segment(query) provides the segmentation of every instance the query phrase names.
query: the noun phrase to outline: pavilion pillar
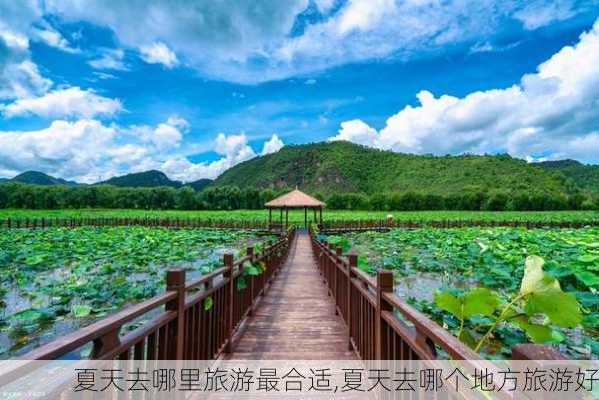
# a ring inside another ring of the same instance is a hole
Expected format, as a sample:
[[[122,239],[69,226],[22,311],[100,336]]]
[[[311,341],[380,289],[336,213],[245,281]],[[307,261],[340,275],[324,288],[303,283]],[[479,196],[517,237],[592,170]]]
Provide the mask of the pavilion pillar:
[[[283,210],[281,207],[280,212],[280,226],[282,230],[283,227]]]
[[[287,230],[288,226],[288,210],[290,209],[286,208],[285,211],[285,230]]]
[[[272,228],[272,208],[269,208],[269,218],[268,229],[271,230]]]
[[[317,212],[316,208],[313,208],[313,220],[316,225],[318,222],[317,216]]]
[[[320,221],[321,226],[323,222],[322,213],[322,207],[320,207],[319,211]]]
[[[308,225],[307,222],[307,207],[304,207],[304,226],[307,230]]]

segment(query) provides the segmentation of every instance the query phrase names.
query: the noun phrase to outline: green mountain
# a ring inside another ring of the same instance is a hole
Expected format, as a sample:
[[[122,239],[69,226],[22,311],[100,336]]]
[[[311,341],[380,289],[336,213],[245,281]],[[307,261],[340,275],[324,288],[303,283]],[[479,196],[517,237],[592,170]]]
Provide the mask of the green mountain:
[[[566,159],[568,160],[550,161],[535,163],[540,167],[552,171],[556,171],[561,173],[574,184],[584,190],[595,194],[599,194],[599,165],[586,165],[574,160]]]
[[[170,179],[162,172],[155,170],[151,170],[143,172],[127,174],[122,176],[114,177],[102,182],[98,182],[97,185],[105,184],[122,187],[158,187],[162,186],[178,188],[182,186],[182,183],[178,181],[174,181]]]
[[[278,152],[246,161],[226,171],[216,179],[212,186],[236,185],[242,188],[269,188],[278,189],[298,187],[309,192],[327,195],[344,192],[358,192],[370,194],[381,192],[406,192],[410,191],[442,195],[459,194],[472,191],[534,192],[552,194],[568,194],[572,189],[562,174],[546,170],[506,155],[471,155],[449,156],[413,155],[375,149],[347,142],[329,142],[286,146]]]
[[[196,181],[190,182],[185,184],[185,186],[189,186],[193,188],[195,191],[200,192],[213,182],[213,180],[204,178],[205,179],[200,179]]]
[[[12,178],[11,181],[14,181],[22,183],[40,185],[59,185],[76,186],[79,184],[77,182],[69,181],[62,179],[53,177],[44,173],[37,171],[26,171]]]

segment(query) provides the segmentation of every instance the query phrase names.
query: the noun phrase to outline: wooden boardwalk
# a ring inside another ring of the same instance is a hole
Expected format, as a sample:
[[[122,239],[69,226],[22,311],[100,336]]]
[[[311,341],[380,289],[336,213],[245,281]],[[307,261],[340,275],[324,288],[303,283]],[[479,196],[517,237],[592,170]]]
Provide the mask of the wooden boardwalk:
[[[288,258],[281,271],[251,317],[248,318],[234,342],[232,353],[223,355],[225,359],[316,360],[333,360],[356,359],[355,353],[348,350],[348,337],[347,328],[341,317],[335,314],[335,305],[317,268],[309,236],[306,231],[298,231]]]

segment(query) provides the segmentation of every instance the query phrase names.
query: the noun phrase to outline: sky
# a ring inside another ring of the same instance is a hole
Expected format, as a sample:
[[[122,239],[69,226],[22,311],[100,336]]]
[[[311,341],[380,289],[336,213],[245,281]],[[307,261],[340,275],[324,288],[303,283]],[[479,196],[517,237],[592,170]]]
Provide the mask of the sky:
[[[277,151],[286,145],[341,140],[399,152],[423,154],[507,154],[530,161],[572,158],[590,164],[599,164],[599,0],[500,0],[169,0],[89,1],[71,0],[0,0],[0,177],[10,177],[30,169],[67,179],[89,183],[128,173],[156,169],[184,182],[215,177],[239,162]]]

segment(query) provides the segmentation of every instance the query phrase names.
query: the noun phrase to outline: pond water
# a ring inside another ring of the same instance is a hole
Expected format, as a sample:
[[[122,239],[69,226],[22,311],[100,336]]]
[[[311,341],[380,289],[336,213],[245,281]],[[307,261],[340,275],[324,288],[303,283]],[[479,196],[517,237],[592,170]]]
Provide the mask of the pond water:
[[[250,231],[168,230],[157,228],[88,228],[67,229],[57,228],[36,231],[14,230],[0,232],[0,359],[18,356],[49,342],[58,336],[67,334],[131,305],[160,293],[164,290],[166,270],[178,268],[186,269],[186,280],[194,279],[221,265],[224,253],[233,253],[236,259],[249,243],[260,243],[275,237],[258,235]],[[130,327],[151,318],[151,313],[138,318]],[[68,358],[77,358],[82,355],[76,351]]]
[[[582,315],[582,323],[573,329],[551,325],[552,335],[551,340],[544,342],[570,357],[580,359],[599,358],[599,228],[562,229],[488,228],[472,227],[468,228],[436,229],[432,228],[412,229],[395,229],[385,233],[377,232],[352,233],[326,237],[328,241],[347,252],[351,249],[358,254],[358,267],[373,274],[380,268],[392,270],[394,274],[396,294],[453,332],[457,332],[459,325],[435,304],[435,292],[448,291],[456,296],[470,289],[480,287],[495,291],[504,299],[508,299],[518,293],[524,273],[525,260],[531,254],[545,259],[543,271],[559,281],[561,289],[576,298]],[[532,341],[521,329],[509,324],[500,324],[498,328],[486,347],[490,358],[508,356],[512,344]],[[547,316],[539,314],[539,320],[530,319],[537,325],[548,325]],[[485,326],[484,318],[477,318],[481,327]],[[476,337],[482,336],[477,332],[473,332]]]

